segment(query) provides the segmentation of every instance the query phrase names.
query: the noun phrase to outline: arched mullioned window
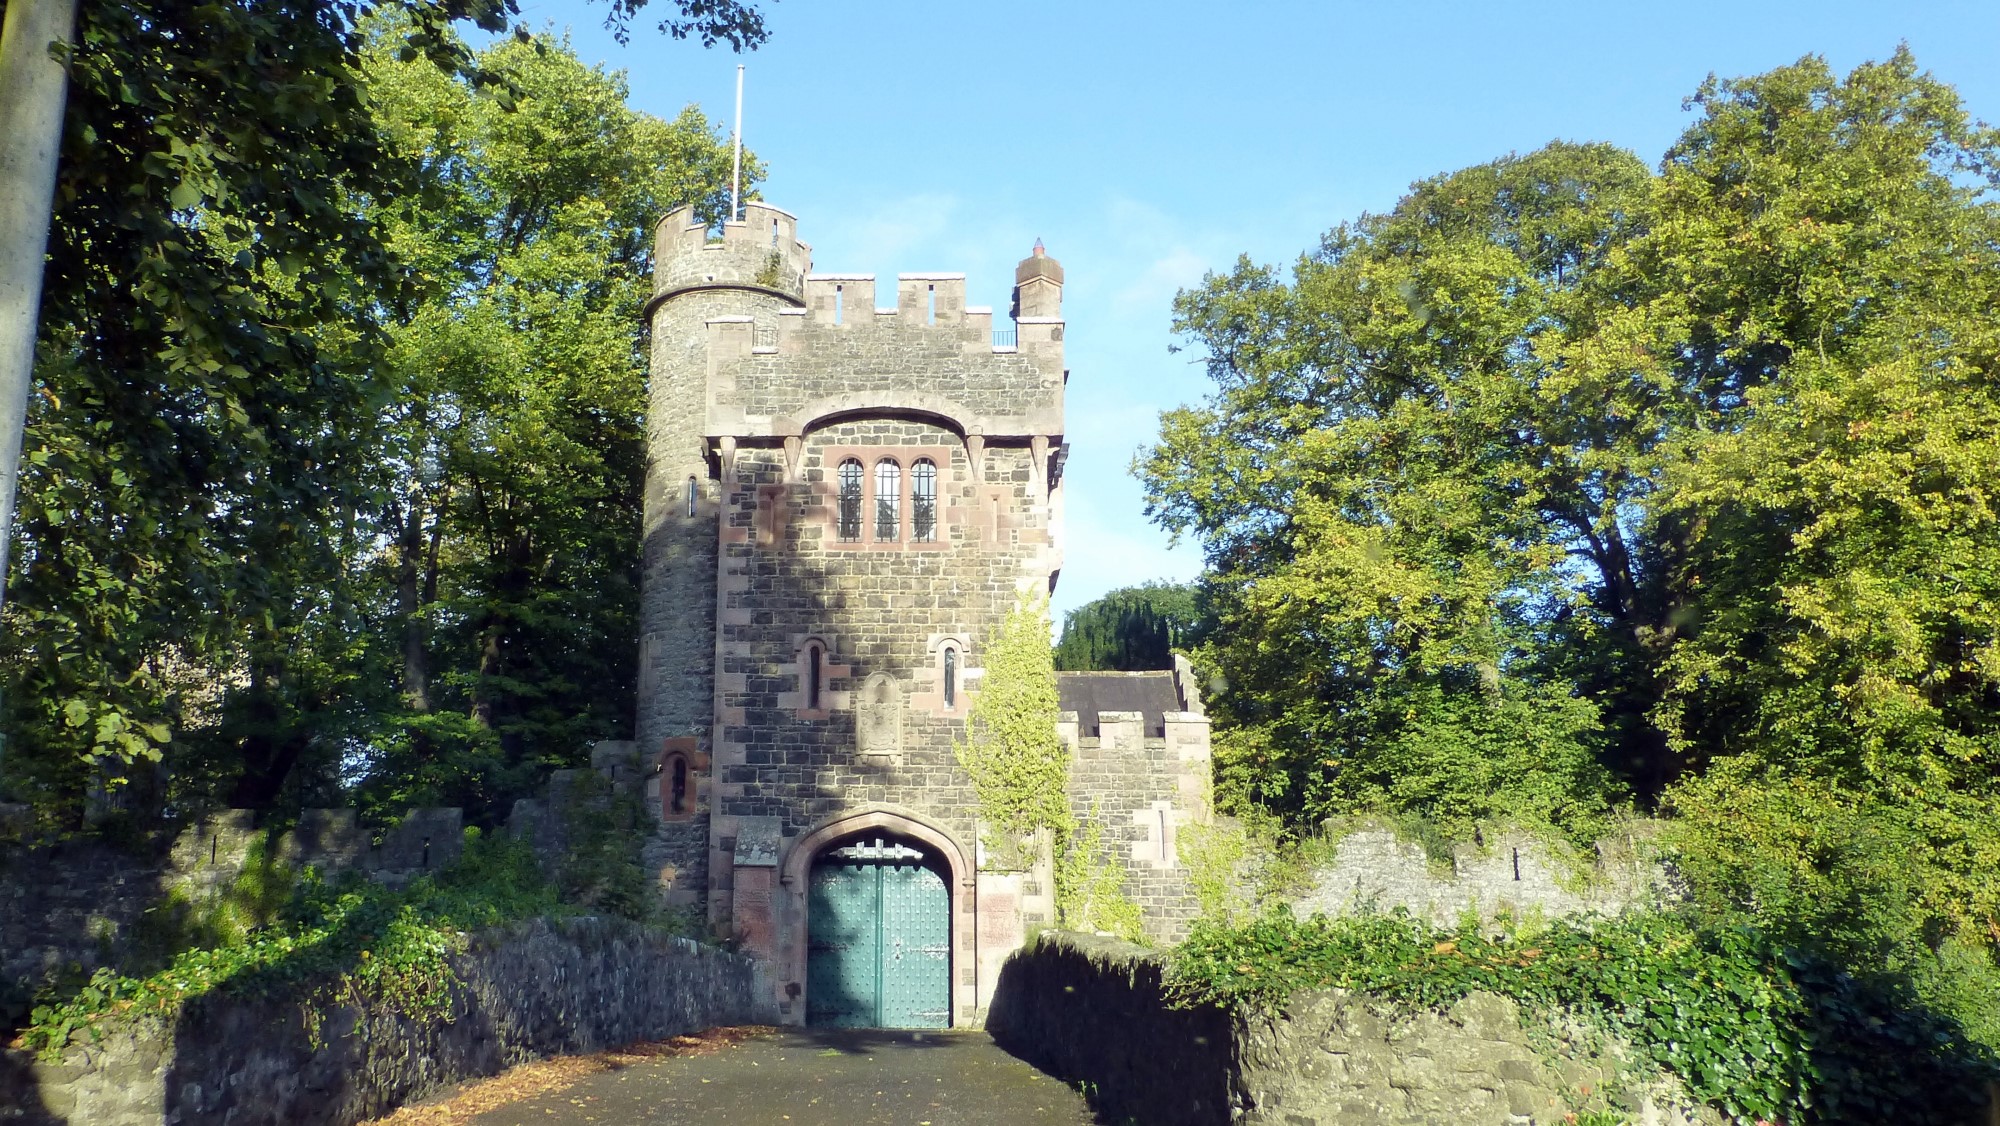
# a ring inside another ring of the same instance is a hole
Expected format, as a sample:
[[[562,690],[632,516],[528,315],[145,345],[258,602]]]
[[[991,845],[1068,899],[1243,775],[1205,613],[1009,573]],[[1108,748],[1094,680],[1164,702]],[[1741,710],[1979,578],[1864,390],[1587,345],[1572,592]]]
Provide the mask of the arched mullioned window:
[[[934,542],[937,538],[937,466],[928,457],[916,461],[911,469],[912,524],[912,541],[917,542]]]
[[[875,540],[881,542],[894,542],[900,539],[900,518],[901,466],[892,459],[884,458],[875,466]]]
[[[838,487],[838,538],[843,541],[857,541],[861,539],[862,519],[862,491],[864,470],[859,460],[850,458],[841,462],[837,469]]]
[[[957,650],[955,646],[946,646],[943,651],[943,666],[942,691],[944,706],[947,710],[955,709],[956,703],[957,679]]]

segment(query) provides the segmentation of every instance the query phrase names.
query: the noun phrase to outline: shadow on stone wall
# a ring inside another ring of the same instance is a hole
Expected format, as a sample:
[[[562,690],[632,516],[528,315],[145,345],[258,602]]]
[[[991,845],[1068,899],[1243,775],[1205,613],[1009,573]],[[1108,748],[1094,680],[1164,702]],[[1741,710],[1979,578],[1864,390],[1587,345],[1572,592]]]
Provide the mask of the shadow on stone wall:
[[[1621,1107],[1622,1120],[1653,1126],[1714,1126],[1725,1119],[1714,1107],[1693,1105],[1681,1084],[1625,1045],[1560,1014],[1537,1014],[1493,993],[1473,992],[1440,1009],[1417,1010],[1342,990],[1302,991],[1269,1011],[1169,1008],[1163,995],[1161,955],[1117,941],[1048,931],[1006,963],[988,1016],[988,1029],[1004,1049],[1085,1091],[1107,1121],[1184,1126],[1364,1126],[1392,1121],[1481,1126],[1575,1121],[1567,1116]],[[1801,957],[1793,959],[1796,980],[1820,1036],[1809,1041],[1818,1122],[1871,1126],[1892,1122],[1944,1126],[2000,1126],[2000,1091],[1990,1083],[1994,1062],[1904,996]]]
[[[63,1120],[51,1114],[41,1096],[32,1064],[22,1053],[0,1051],[0,1121],[13,1126],[62,1126]]]
[[[538,920],[478,936],[452,962],[462,984],[452,992],[450,1019],[421,1019],[360,1005],[333,1006],[314,1029],[296,997],[245,998],[211,993],[185,1006],[172,1021],[138,1019],[114,1028],[102,1043],[72,1048],[59,1063],[38,1062],[12,1052],[0,1059],[0,1108],[41,1106],[40,1114],[0,1110],[0,1122],[85,1126],[157,1126],[165,1122],[228,1122],[235,1126],[348,1126],[464,1079],[493,1074],[512,1064],[558,1053],[584,1052],[720,1026],[772,1019],[754,1001],[752,965],[747,959],[612,919],[576,919],[554,923]]]
[[[1169,1009],[1161,989],[1161,963],[1144,948],[1111,939],[1044,931],[1037,942],[1014,955],[1003,966],[987,1017],[986,1029],[1005,1050],[1046,1072],[1080,1087],[1108,1122],[1138,1121],[1153,1126],[1219,1126],[1230,1121],[1229,1091],[1234,1051],[1229,1015],[1217,1008]]]

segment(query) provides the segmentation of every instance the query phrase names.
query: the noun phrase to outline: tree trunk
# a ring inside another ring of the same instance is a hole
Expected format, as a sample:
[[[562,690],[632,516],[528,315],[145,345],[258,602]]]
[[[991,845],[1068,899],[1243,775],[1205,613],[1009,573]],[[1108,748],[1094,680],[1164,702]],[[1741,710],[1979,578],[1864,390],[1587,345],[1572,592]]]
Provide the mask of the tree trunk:
[[[0,605],[4,605],[4,586],[15,511],[26,410],[31,386],[40,297],[61,138],[67,79],[66,66],[50,56],[51,43],[71,44],[79,0],[8,0],[0,33],[0,202],[0,301]]]
[[[251,680],[236,718],[239,733],[238,746],[242,769],[229,795],[231,807],[264,810],[273,807],[305,749],[307,737],[293,724],[287,723],[283,703],[283,678],[279,665],[263,657],[251,658]]]
[[[423,615],[428,602],[424,597],[427,588],[434,589],[434,579],[426,582],[425,567],[424,505],[419,497],[412,497],[406,508],[399,510],[397,577],[398,610],[403,623],[403,695],[405,704],[416,713],[428,713],[433,709],[428,687],[428,624]]]

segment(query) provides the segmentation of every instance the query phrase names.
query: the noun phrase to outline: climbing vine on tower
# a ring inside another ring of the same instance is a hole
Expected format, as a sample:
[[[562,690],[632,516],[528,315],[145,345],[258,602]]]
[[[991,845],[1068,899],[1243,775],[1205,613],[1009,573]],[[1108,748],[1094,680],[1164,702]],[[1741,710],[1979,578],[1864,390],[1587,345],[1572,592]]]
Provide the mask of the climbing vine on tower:
[[[970,704],[965,738],[955,743],[955,754],[972,779],[986,833],[984,844],[998,866],[1019,870],[1032,867],[1038,840],[1045,836],[1051,847],[1058,922],[1067,927],[1111,930],[1136,939],[1138,914],[1123,894],[1121,874],[1106,863],[1099,842],[1099,830],[1084,831],[1069,804],[1070,753],[1057,731],[1059,704],[1046,600],[1024,593],[1003,621],[986,651],[980,688]]]

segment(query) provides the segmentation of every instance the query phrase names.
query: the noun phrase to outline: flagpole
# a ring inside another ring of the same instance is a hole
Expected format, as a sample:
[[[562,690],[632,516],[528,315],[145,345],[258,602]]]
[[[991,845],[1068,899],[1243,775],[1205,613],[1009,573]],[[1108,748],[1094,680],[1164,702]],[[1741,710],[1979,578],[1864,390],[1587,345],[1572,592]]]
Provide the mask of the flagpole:
[[[736,79],[734,136],[730,198],[730,208],[727,221],[738,221],[741,171],[744,65],[738,64]]]

